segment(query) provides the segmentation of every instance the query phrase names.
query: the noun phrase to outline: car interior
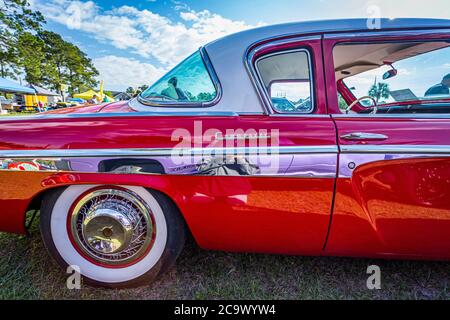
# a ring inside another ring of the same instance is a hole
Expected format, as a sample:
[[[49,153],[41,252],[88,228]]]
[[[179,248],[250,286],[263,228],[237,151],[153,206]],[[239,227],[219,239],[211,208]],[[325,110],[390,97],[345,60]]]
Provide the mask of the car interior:
[[[450,113],[450,94],[423,96],[426,86],[431,87],[437,83],[445,89],[446,83],[439,84],[440,79],[450,72],[450,67],[446,70],[443,68],[435,70],[436,83],[426,83],[428,77],[419,69],[423,63],[423,69],[431,69],[434,57],[433,53],[442,50],[447,50],[439,53],[440,59],[447,59],[445,66],[450,66],[450,40],[429,42],[378,43],[370,44],[340,44],[335,47],[333,53],[335,68],[335,75],[340,103],[345,99],[345,106],[340,109],[345,113]],[[404,62],[412,62],[420,56],[420,62],[414,68],[414,75],[403,68],[400,73],[395,67]],[[406,86],[410,81],[424,82],[424,90],[413,89]],[[378,93],[381,97],[377,96],[377,90],[372,87],[384,87],[384,93]],[[366,91],[362,91],[363,81],[367,82]],[[354,86],[347,84],[353,79]],[[406,87],[397,87],[403,83]],[[359,88],[359,94],[355,93]],[[395,91],[392,84],[396,86]],[[383,86],[378,84],[383,82]]]

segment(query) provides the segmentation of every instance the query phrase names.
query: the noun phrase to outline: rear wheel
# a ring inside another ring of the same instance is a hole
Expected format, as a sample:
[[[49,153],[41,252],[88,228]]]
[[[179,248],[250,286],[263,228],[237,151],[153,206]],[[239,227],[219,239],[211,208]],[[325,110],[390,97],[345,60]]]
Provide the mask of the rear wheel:
[[[156,191],[149,191],[141,187],[123,186],[104,186],[80,185],[52,191],[45,196],[41,210],[41,233],[46,247],[50,254],[62,267],[77,266],[86,282],[94,285],[112,287],[132,287],[151,282],[159,275],[171,267],[180,253],[185,242],[185,230],[184,223],[175,205],[164,195]]]

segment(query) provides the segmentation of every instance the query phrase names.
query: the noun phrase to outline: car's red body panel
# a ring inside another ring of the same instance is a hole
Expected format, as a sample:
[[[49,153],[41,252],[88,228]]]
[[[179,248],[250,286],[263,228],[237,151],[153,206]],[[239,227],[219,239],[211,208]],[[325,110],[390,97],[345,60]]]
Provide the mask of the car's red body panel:
[[[197,243],[203,248],[233,251],[246,251],[294,254],[317,254],[321,252],[328,227],[334,181],[330,179],[326,180],[310,179],[301,186],[293,178],[273,179],[268,186],[266,178],[224,177],[153,176],[104,174],[52,174],[15,172],[7,177],[1,172],[1,191],[14,180],[17,188],[1,192],[3,209],[0,218],[1,231],[12,232],[25,232],[23,213],[32,198],[40,191],[60,186],[79,184],[131,185],[148,187],[162,192],[170,196],[180,209]],[[232,196],[246,194],[246,201]]]
[[[368,164],[357,169],[352,179],[338,179],[336,191],[336,196],[330,235],[327,244],[327,253],[354,256],[377,256],[383,254],[394,257],[449,259],[450,203],[450,158],[438,159],[393,160],[388,163],[382,161]]]
[[[177,205],[194,237],[201,247],[209,249],[295,254],[367,256],[401,258],[450,259],[450,158],[432,149],[438,146],[450,147],[450,118],[335,116],[339,110],[332,52],[334,45],[340,41],[362,41],[366,39],[351,34],[330,38],[315,34],[314,38],[299,39],[298,42],[281,43],[276,38],[274,46],[267,46],[267,38],[262,42],[265,46],[259,54],[301,47],[312,51],[312,67],[314,74],[316,111],[314,115],[238,115],[156,116],[141,114],[124,102],[95,106],[70,108],[49,112],[56,117],[37,119],[16,119],[0,122],[0,151],[17,150],[38,151],[173,148],[179,144],[178,136],[173,136],[174,129],[183,129],[192,135],[192,148],[216,147],[218,132],[224,133],[231,130],[279,131],[278,146],[282,148],[335,147],[337,151],[325,154],[333,160],[328,165],[333,174],[323,176],[313,171],[301,176],[286,176],[286,170],[275,176],[216,176],[90,173],[82,172],[60,172],[0,171],[0,231],[24,233],[24,213],[34,198],[45,190],[75,184],[136,185],[158,190],[169,196]],[[377,40],[449,39],[447,32],[402,36],[381,34]],[[354,132],[386,135],[386,139],[377,141],[348,141],[341,136]],[[403,151],[405,147],[418,148],[431,151],[425,154]],[[361,151],[352,153],[354,147]],[[227,79],[221,79],[228,86]]]
[[[73,184],[119,184],[144,186],[158,190],[170,196],[181,210],[197,242],[205,248],[235,251],[243,250],[267,252],[316,254],[321,251],[326,238],[329,222],[334,185],[334,179],[302,179],[301,185],[296,178],[242,177],[153,176],[105,174],[48,174],[19,172],[0,172],[3,176],[0,180],[1,199],[7,209],[0,216],[0,227],[3,231],[24,232],[24,211],[33,197],[40,192],[49,188]],[[108,117],[88,118],[14,121],[0,126],[0,149],[32,150],[51,149],[99,149],[146,148],[150,146],[157,148],[173,148],[180,142],[171,139],[173,128],[184,128],[194,135],[201,135],[211,128],[224,132],[231,128],[281,129],[279,141],[280,146],[336,145],[335,127],[330,118],[309,119],[304,117],[274,118],[263,116],[219,117],[155,117],[150,122],[148,117]],[[206,147],[214,138],[214,133],[205,136],[202,146]],[[194,122],[202,123],[203,132],[194,132]],[[239,199],[241,195],[246,195],[246,202]],[[11,181],[14,181],[15,188],[11,190]],[[15,130],[20,130],[21,134],[17,135]]]

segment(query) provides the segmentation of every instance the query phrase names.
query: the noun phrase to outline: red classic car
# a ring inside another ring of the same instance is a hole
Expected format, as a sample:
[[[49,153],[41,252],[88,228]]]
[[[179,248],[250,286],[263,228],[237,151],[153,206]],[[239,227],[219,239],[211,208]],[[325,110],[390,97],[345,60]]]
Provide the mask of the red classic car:
[[[151,281],[172,266],[180,253],[187,234],[191,234],[199,246],[204,249],[302,255],[329,255],[411,259],[450,260],[450,20],[405,19],[381,20],[377,29],[365,20],[349,20],[294,23],[260,28],[231,35],[202,47],[132,101],[58,110],[35,116],[0,119],[0,231],[26,234],[26,213],[40,210],[40,226],[44,242],[51,256],[63,267],[77,265],[86,280],[95,285],[120,287],[132,286]]]

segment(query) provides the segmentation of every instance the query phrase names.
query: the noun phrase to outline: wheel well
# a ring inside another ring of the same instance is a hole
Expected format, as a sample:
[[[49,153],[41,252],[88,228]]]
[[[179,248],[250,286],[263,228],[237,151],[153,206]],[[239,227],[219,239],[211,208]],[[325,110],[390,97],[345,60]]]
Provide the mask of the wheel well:
[[[147,191],[152,192],[156,192],[161,195],[173,204],[184,223],[185,228],[187,237],[192,241],[196,242],[191,230],[182,212],[174,200],[169,196],[165,193],[161,191],[155,189],[149,188],[145,188]]]

